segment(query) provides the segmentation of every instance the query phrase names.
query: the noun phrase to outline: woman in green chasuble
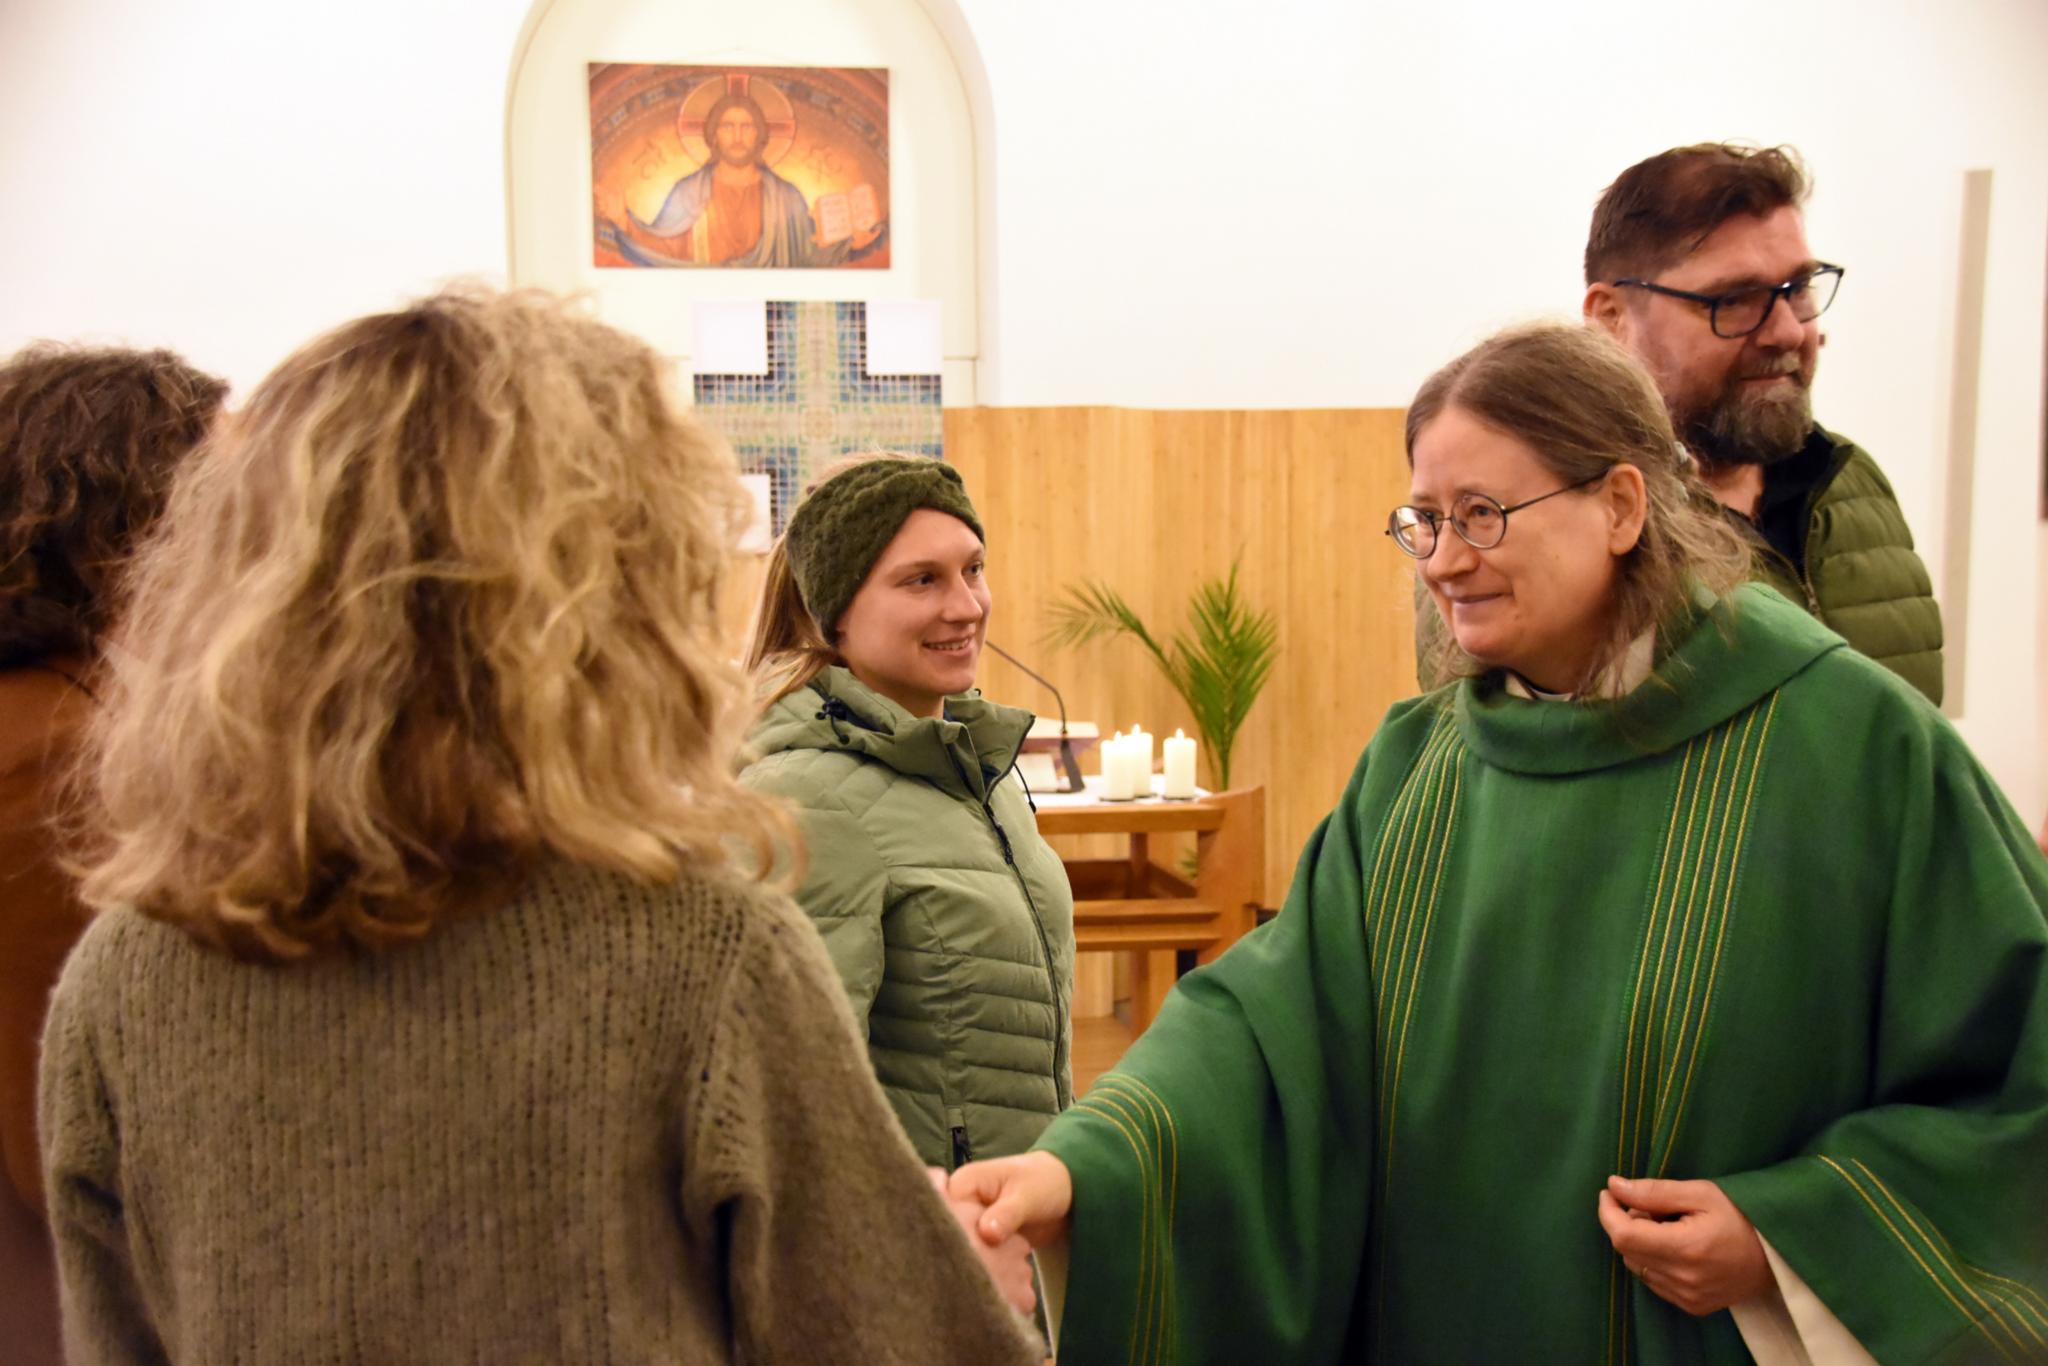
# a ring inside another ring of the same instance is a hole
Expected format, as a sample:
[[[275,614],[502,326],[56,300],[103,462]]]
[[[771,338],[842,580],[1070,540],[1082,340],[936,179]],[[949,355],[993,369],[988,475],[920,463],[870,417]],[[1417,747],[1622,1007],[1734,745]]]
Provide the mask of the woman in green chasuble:
[[[1061,1362],[1773,1363],[2048,1362],[2048,860],[1954,731],[1917,693],[1765,587],[1740,585],[1748,554],[1686,464],[1654,386],[1617,348],[1581,327],[1544,327],[1495,337],[1430,378],[1407,419],[1413,498],[1389,519],[1455,642],[1439,690],[1393,707],[1307,850],[1279,918],[1180,984],[1151,1030],[1028,1154],[963,1167],[952,1194],[983,1203],[982,1235],[1069,1248]]]

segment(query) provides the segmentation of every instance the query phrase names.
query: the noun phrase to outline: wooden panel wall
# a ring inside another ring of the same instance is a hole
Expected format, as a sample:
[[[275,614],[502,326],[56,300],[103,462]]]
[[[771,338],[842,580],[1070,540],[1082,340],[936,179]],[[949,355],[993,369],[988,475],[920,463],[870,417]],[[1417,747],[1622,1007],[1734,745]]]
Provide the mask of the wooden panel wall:
[[[1277,612],[1282,654],[1237,743],[1233,783],[1269,791],[1266,903],[1280,905],[1302,846],[1338,795],[1387,706],[1414,692],[1411,565],[1380,533],[1387,511],[1407,496],[1400,410],[1230,411],[974,408],[947,411],[946,457],[960,469],[988,531],[994,610],[989,637],[1060,684],[1071,718],[1094,721],[1106,732],[1137,722],[1164,735],[1192,724],[1184,706],[1136,642],[1118,640],[1055,653],[1044,642],[1049,605],[1063,586],[1093,576],[1119,589],[1159,636],[1180,627],[1189,590],[1199,578],[1223,574],[1241,548],[1243,585],[1252,601]],[[982,685],[988,695],[1050,716],[1056,709],[1044,689],[992,654],[984,654]]]

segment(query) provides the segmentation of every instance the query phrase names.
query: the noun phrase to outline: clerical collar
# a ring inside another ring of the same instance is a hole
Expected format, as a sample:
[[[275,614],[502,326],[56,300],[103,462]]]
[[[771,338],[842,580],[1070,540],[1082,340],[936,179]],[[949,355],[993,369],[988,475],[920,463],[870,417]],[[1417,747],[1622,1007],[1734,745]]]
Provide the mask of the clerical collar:
[[[1569,692],[1555,692],[1541,689],[1516,672],[1508,670],[1505,675],[1505,687],[1509,695],[1526,700],[1553,701],[1570,701],[1575,694]]]
[[[1618,661],[1604,672],[1592,691],[1592,696],[1609,699],[1625,696],[1647,679],[1652,671],[1655,655],[1656,634],[1654,628],[1649,628],[1637,636]],[[1524,699],[1552,702],[1573,700],[1576,693],[1544,691],[1512,670],[1506,670],[1504,688],[1510,695]]]

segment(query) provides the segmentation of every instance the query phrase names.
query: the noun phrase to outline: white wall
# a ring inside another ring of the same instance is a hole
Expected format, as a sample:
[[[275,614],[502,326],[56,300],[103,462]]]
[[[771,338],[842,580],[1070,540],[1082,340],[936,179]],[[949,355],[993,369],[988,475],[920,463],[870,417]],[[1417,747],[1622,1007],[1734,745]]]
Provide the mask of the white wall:
[[[512,45],[529,0],[365,0],[350,5],[217,0],[0,0],[0,352],[34,336],[87,336],[173,346],[245,387],[317,330],[430,288],[445,276],[505,274],[504,87]]]
[[[1818,173],[1809,231],[1817,251],[1851,267],[1823,360],[1818,411],[1871,448],[1893,477],[1931,563],[1940,564],[1961,172],[1994,169],[1968,607],[1971,658],[1960,723],[2018,804],[2037,821],[2043,804],[2044,539],[2034,519],[2048,270],[2048,7],[2037,0],[1724,0],[1712,6],[1517,0],[1270,0],[1256,7],[1206,0],[927,0],[985,76],[983,199],[981,398],[1000,403],[1214,407],[1400,405],[1427,370],[1503,321],[1575,310],[1585,220],[1599,188],[1629,161],[1673,143],[1726,136],[1796,143]],[[32,336],[88,333],[172,344],[245,384],[314,329],[463,273],[504,273],[503,130],[506,78],[529,0],[357,0],[345,7],[230,0],[4,0],[0,29],[0,351]]]

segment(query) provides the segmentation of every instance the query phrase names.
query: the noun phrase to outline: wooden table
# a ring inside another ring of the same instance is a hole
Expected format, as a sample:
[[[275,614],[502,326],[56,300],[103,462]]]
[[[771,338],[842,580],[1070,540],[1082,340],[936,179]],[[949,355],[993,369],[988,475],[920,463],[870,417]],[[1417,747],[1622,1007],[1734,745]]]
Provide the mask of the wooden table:
[[[1152,798],[1119,803],[1104,802],[1091,793],[1039,795],[1037,823],[1042,835],[1115,835],[1128,837],[1127,854],[1116,858],[1067,858],[1065,864],[1074,895],[1077,950],[1081,952],[1127,952],[1133,954],[1132,1027],[1140,1033],[1148,1026],[1177,978],[1184,954],[1201,963],[1210,962],[1255,926],[1264,884],[1264,791],[1257,787],[1180,801]],[[1193,882],[1152,860],[1151,835],[1190,831],[1196,835],[1198,870]]]

